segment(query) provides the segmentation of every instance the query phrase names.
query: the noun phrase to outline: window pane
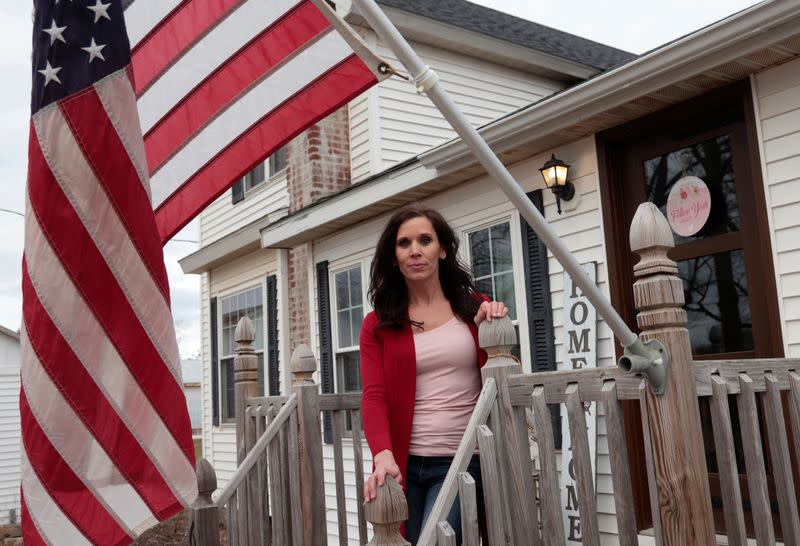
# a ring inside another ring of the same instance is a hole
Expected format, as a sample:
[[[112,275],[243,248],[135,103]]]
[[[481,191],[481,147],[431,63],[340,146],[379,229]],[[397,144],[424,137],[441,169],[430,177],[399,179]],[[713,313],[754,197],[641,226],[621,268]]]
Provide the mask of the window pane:
[[[339,341],[338,346],[341,348],[346,347],[350,347],[352,338],[350,312],[349,310],[337,312],[338,339]]]
[[[350,270],[350,306],[359,306],[363,305],[361,272],[360,267]]]
[[[337,356],[337,392],[352,392],[361,390],[361,385],[359,367],[359,351],[352,351],[354,352],[340,353]]]
[[[221,416],[223,421],[228,422],[233,421],[235,417],[234,377],[233,357],[221,360],[220,365],[221,391]]]
[[[264,315],[262,295],[262,290],[260,286],[232,295],[221,300],[221,306],[225,311],[221,318],[222,327],[221,332],[222,339],[221,348],[221,357],[233,355],[236,345],[234,340],[236,327],[240,319],[245,316],[249,317],[253,323],[256,330],[256,335],[254,346],[256,350],[263,350],[264,344]]]
[[[513,320],[517,319],[515,303],[515,295],[513,273],[509,272],[498,275],[495,278],[495,289],[496,287],[495,299],[504,303],[509,309],[508,316]]]
[[[286,148],[282,147],[275,152],[269,159],[270,169],[270,175],[276,174],[286,168]]]
[[[264,182],[265,178],[265,166],[263,162],[257,165],[252,171],[245,175],[245,189],[251,189],[255,187]]]
[[[493,300],[495,299],[494,294],[493,285],[491,277],[475,281],[475,285],[478,291]]]
[[[352,309],[351,314],[351,331],[352,339],[351,346],[355,346],[359,344],[360,331],[363,319],[363,307],[359,306]]]
[[[349,271],[344,271],[335,274],[336,309],[346,309],[349,305]]]
[[[473,274],[476,279],[487,276],[491,274],[491,268],[488,239],[489,232],[488,228],[471,233],[469,236],[470,246],[471,263]]]
[[[685,176],[696,176],[705,182],[711,194],[711,206],[710,215],[705,225],[696,235],[688,237],[674,234],[676,245],[707,236],[736,231],[740,230],[740,218],[736,196],[730,135],[723,135],[718,137],[673,151],[667,154],[646,160],[643,164],[647,199],[657,205],[665,216],[668,195],[674,184]]]
[[[698,355],[728,352],[746,351],[754,348],[745,268],[742,250],[733,251],[690,259],[678,263],[679,273],[683,283],[691,342],[693,353]]]
[[[512,262],[510,232],[510,224],[508,222],[495,226],[490,229],[491,237],[492,253],[491,251],[493,273],[503,272],[512,270]]]

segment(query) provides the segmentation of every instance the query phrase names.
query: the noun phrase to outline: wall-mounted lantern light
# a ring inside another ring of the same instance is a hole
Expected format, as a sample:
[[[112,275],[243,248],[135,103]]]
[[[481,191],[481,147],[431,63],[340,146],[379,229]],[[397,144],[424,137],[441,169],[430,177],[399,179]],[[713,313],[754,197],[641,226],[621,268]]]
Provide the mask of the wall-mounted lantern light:
[[[570,165],[568,165],[551,154],[551,159],[548,160],[540,170],[545,182],[546,186],[551,189],[556,198],[558,214],[561,214],[561,201],[570,201],[574,196],[575,192],[575,188],[573,184],[567,180]]]

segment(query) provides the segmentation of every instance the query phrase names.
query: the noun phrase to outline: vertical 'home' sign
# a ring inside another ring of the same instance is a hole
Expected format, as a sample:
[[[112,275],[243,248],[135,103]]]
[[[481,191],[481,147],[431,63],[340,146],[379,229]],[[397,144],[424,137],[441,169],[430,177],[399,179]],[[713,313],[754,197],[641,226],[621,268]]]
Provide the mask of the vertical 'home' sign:
[[[559,369],[568,370],[576,370],[596,367],[597,322],[595,309],[565,270],[564,275],[564,299],[563,303],[564,323],[564,335],[563,342],[564,358]],[[580,519],[570,434],[566,412],[562,412],[561,422],[562,430],[561,504],[563,508],[566,544],[581,544],[583,539]],[[592,465],[596,480],[596,404],[592,403],[585,408],[588,439]],[[585,271],[592,281],[596,284],[596,262],[582,264]]]

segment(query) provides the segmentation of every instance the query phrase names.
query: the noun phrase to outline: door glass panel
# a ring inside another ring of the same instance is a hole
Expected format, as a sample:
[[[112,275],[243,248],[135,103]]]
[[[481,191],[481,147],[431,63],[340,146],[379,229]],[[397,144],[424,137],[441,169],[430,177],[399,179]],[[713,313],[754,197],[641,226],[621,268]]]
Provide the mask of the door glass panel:
[[[674,233],[676,245],[705,237],[740,230],[740,218],[735,189],[730,135],[723,135],[695,144],[643,161],[647,200],[657,205],[665,216],[667,215],[666,204],[669,193],[675,183],[685,176],[695,176],[703,180],[709,188],[711,203],[710,215],[704,227],[695,236],[685,237]]]
[[[693,354],[699,355],[753,350],[752,326],[748,296],[747,279],[742,250],[736,250],[684,260],[678,263],[679,273],[683,283],[689,329]]]

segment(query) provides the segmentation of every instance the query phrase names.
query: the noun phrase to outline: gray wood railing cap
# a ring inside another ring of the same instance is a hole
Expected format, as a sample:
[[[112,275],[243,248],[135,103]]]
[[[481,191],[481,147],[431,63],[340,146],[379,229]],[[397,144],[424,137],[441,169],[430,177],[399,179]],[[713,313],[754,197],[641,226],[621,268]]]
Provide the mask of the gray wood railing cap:
[[[211,495],[217,488],[217,479],[214,468],[209,461],[203,458],[198,461],[197,466],[198,492],[200,496]]]
[[[490,321],[486,320],[482,321],[479,327],[478,337],[479,345],[490,354],[507,353],[517,342],[516,332],[512,320],[507,316],[502,318],[495,318]]]
[[[650,202],[646,202],[639,205],[631,223],[629,239],[632,251],[640,255],[641,259],[634,267],[634,272],[637,277],[652,274],[662,273],[677,274],[677,266],[674,261],[667,257],[667,251],[675,246],[672,231],[666,218],[657,206]]]
[[[291,357],[291,369],[292,373],[312,373],[316,371],[317,367],[316,358],[308,345],[304,344],[300,344],[295,349]]]

